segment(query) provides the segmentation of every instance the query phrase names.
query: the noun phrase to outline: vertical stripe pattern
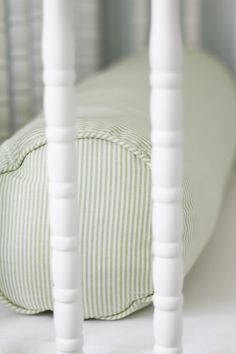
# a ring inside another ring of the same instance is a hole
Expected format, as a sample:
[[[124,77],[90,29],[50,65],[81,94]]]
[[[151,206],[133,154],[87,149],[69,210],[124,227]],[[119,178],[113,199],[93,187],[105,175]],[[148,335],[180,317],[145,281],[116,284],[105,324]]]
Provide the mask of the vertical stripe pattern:
[[[78,187],[80,230],[82,241],[82,273],[83,301],[85,318],[93,318],[114,320],[122,318],[150,304],[152,300],[151,247],[150,148],[150,142],[129,129],[106,120],[89,120],[80,118],[78,125],[77,143],[79,180]],[[53,309],[51,289],[52,283],[50,268],[50,240],[47,207],[46,144],[43,119],[37,119],[3,144],[0,150],[0,300],[12,309],[20,313],[33,314]],[[192,193],[190,180],[184,179],[184,211],[185,215],[184,238],[185,274],[199,254],[199,240],[193,238],[199,228],[198,211],[200,207]]]
[[[150,148],[148,120],[148,73],[147,56],[143,54],[126,61],[78,86],[77,139],[79,172],[80,232],[82,236],[82,250],[84,311],[86,318],[118,319],[150,303],[152,299],[151,261],[150,170]],[[44,134],[45,129],[43,119],[36,119],[0,146],[0,299],[16,311],[31,314],[52,309],[49,234],[47,211],[46,171],[45,158],[46,142]],[[186,52],[185,99],[186,103],[185,149],[184,208],[184,237],[185,274],[189,271],[209,239],[216,222],[228,176],[235,156],[235,110],[235,89],[232,81],[221,65],[208,56],[191,50]]]
[[[150,238],[150,179],[149,158],[150,146],[146,140],[137,136],[130,130],[121,126],[116,126],[106,129],[96,127],[91,130],[87,122],[83,121],[78,128],[79,133],[77,141],[79,170],[79,189],[78,196],[80,204],[80,232],[82,236],[83,292],[85,318],[119,319],[151,302],[152,286],[150,276],[151,249]],[[41,121],[35,121],[30,130],[26,128],[14,138],[4,144],[1,151],[0,200],[0,283],[1,299],[12,308],[20,312],[31,314],[52,309],[49,230],[47,213],[46,168],[45,161],[46,149],[43,125]],[[17,151],[12,148],[17,146]]]

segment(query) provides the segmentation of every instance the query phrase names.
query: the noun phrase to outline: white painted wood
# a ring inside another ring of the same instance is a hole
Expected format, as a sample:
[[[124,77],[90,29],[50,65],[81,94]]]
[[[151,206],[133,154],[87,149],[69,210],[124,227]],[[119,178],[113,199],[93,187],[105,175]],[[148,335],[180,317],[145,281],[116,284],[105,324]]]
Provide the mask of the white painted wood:
[[[73,22],[74,0],[44,0],[43,5],[44,22],[43,29],[43,52],[44,74],[44,109],[47,125],[47,137],[48,143],[47,154],[49,181],[49,206],[52,252],[52,261],[54,308],[54,317],[56,337],[57,353],[62,354],[70,353],[81,354],[83,345],[82,334],[82,322],[83,318],[82,307],[80,273],[81,275],[78,229],[77,179],[77,169],[75,139],[75,57]]]
[[[183,21],[184,35],[186,44],[193,47],[201,47],[202,35],[202,18],[201,14],[202,10],[202,0],[184,0],[183,4],[183,14],[184,12]]]
[[[182,354],[181,344],[182,330],[182,301],[183,271],[182,248],[182,225],[183,221],[182,190],[182,119],[183,115],[182,108],[182,43],[180,31],[179,6],[179,0],[152,0],[151,30],[150,45],[150,60],[151,72],[150,76],[151,88],[151,100],[150,104],[151,122],[152,158],[152,191],[153,211],[152,220],[153,242],[153,271],[154,293],[154,330],[155,344],[154,351],[159,354]]]

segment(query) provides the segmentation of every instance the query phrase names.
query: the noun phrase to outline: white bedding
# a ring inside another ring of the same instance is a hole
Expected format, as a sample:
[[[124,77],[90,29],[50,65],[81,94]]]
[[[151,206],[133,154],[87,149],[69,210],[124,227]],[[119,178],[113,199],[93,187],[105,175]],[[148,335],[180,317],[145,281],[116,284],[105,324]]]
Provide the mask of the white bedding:
[[[216,230],[210,242],[187,278],[185,284],[185,304],[184,337],[185,353],[192,354],[236,354],[236,279],[235,275],[236,263],[235,251],[236,247],[236,171],[229,185],[228,190]],[[152,339],[152,308],[150,307],[122,320],[110,322],[90,320],[85,322],[85,353],[94,354],[125,354],[127,349],[133,347],[132,353],[139,354],[139,349],[151,347]],[[51,354],[56,352],[53,342],[53,323],[51,314],[44,314],[30,317],[17,314],[0,305],[0,354]]]

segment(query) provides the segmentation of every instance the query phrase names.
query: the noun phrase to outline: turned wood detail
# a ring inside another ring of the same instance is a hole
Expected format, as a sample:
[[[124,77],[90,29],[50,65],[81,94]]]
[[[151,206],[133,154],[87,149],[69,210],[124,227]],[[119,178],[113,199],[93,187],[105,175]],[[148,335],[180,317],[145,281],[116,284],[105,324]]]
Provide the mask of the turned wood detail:
[[[152,191],[153,213],[152,223],[153,237],[153,271],[154,295],[154,332],[155,342],[154,351],[159,354],[182,354],[181,340],[182,336],[182,306],[183,300],[182,291],[183,281],[182,236],[183,213],[182,200],[182,46],[180,31],[179,8],[179,0],[152,0],[152,14],[150,43],[151,89],[150,109],[151,113],[152,167]],[[79,354],[83,353],[82,324],[83,319],[81,289],[80,240],[78,234],[77,171],[75,140],[75,86],[73,25],[73,0],[44,0],[43,54],[45,91],[44,102],[44,110],[47,123],[47,135],[48,143],[47,152],[49,183],[49,201],[52,253],[52,266],[54,289],[54,315],[57,350],[58,354],[74,353]]]
[[[182,149],[182,119],[183,115],[182,102],[182,82],[183,78],[182,67],[182,43],[180,31],[179,0],[152,0],[151,19],[150,52],[150,74],[151,94],[150,103],[151,125],[152,157],[152,197],[153,211],[152,218],[153,250],[154,318],[154,334],[155,342],[154,351],[158,354],[182,354],[182,308],[183,298],[182,294],[183,280],[182,237],[183,230],[182,181],[182,166],[183,162]]]
[[[44,84],[44,112],[46,120],[47,144],[47,163],[49,182],[48,188],[49,198],[49,211],[51,238],[54,312],[57,354],[63,354],[71,353],[78,354],[83,354],[82,321],[83,321],[81,279],[80,242],[78,231],[78,225],[77,178],[77,162],[75,140],[76,131],[75,126],[75,53],[73,21],[74,0],[43,0],[43,56],[44,72],[43,76]]]

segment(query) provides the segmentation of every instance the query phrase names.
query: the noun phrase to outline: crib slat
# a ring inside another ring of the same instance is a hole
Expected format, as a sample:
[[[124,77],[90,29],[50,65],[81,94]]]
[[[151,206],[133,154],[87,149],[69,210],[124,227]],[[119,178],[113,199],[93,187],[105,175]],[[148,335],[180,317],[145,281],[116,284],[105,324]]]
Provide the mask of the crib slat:
[[[152,190],[153,212],[152,219],[153,241],[153,271],[154,293],[154,330],[155,344],[154,351],[159,354],[182,354],[181,344],[182,330],[182,299],[183,273],[182,250],[182,220],[183,216],[182,197],[182,92],[182,42],[180,33],[179,0],[152,0],[151,30],[150,45],[150,72],[151,94],[150,110],[151,116],[152,164]]]
[[[52,261],[54,308],[54,316],[57,352],[58,354],[67,353],[82,354],[83,350],[82,329],[83,316],[82,312],[80,259],[78,229],[77,179],[77,168],[75,138],[75,57],[73,19],[74,0],[44,0],[43,5],[44,22],[43,27],[43,53],[44,75],[44,110],[47,126],[47,157],[49,181],[49,209],[52,251]]]

